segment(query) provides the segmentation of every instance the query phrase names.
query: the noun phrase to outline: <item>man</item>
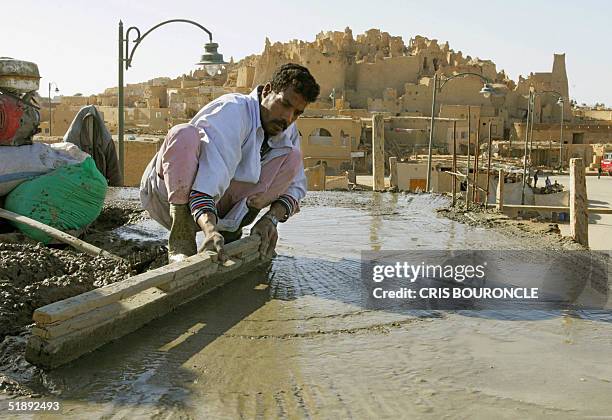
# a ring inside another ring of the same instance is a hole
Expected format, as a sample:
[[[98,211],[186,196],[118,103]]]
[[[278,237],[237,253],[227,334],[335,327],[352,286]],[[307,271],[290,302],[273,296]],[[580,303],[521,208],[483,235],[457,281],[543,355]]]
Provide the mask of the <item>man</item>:
[[[536,170],[534,174],[534,178],[533,176],[534,182],[534,188],[538,187],[537,186],[537,184],[539,177],[538,178],[539,173],[539,170]]]
[[[547,176],[545,180],[545,184],[546,190],[548,193],[552,192],[552,183],[548,176]]]
[[[276,228],[278,222],[284,222],[299,210],[299,204],[306,192],[306,181],[299,144],[299,135],[295,122],[309,103],[314,102],[319,94],[319,86],[306,67],[289,63],[277,69],[269,83],[257,87],[250,95],[226,94],[204,106],[189,123],[176,126],[170,130],[160,149],[143,174],[140,190],[141,202],[152,218],[170,230],[169,253],[172,262],[196,253],[195,234],[198,228],[203,231],[205,239],[202,249],[218,252],[220,262],[226,260],[223,245],[241,237],[243,227],[253,222],[261,209],[271,206],[250,231],[261,236],[260,253],[272,257],[278,236]]]

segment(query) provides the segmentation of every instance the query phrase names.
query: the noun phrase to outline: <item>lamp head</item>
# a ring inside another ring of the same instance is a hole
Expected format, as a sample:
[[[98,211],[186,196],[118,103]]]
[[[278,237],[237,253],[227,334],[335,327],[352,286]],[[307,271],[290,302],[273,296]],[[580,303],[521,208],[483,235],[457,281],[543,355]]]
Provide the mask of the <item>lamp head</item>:
[[[494,90],[489,83],[485,83],[483,86],[483,87],[480,92],[485,98],[490,98],[491,96],[494,92]]]
[[[562,105],[564,104],[564,100],[563,97],[559,97],[559,98],[557,102],[558,105]]]
[[[221,69],[225,67],[223,66],[228,63],[223,60],[223,55],[217,52],[218,44],[211,42],[206,44],[205,45],[205,53],[201,56],[201,60],[198,64],[203,66],[207,72],[211,76],[220,73]]]

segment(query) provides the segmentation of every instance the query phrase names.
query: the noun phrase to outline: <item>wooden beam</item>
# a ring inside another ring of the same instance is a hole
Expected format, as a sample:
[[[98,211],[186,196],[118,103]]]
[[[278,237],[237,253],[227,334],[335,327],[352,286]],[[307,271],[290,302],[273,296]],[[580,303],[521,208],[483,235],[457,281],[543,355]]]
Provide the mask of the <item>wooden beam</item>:
[[[572,158],[570,161],[570,195],[569,199],[570,215],[570,235],[575,241],[588,248],[588,220],[587,197],[585,170],[582,158]]]
[[[385,189],[384,176],[384,151],[385,147],[384,134],[384,120],[382,114],[375,114],[372,118],[373,129],[372,130],[372,152],[373,180],[373,191],[382,191]]]
[[[132,296],[149,288],[162,286],[195,272],[200,272],[211,274],[218,269],[218,265],[210,254],[201,253],[187,258],[183,261],[167,265],[121,281],[45,306],[34,311],[33,320],[39,324],[47,324],[65,320]],[[248,250],[255,251],[259,245],[259,237],[252,236],[230,244],[225,247],[226,253],[231,257],[238,256]]]
[[[255,252],[250,255],[235,260],[228,267],[215,264],[220,269],[214,270],[209,269],[190,273],[183,277],[177,279],[171,283],[155,288],[150,288],[120,301],[111,303],[65,320],[46,324],[37,324],[33,330],[33,334],[46,339],[54,339],[77,331],[100,326],[108,322],[112,322],[119,317],[145,304],[152,303],[169,293],[173,293],[181,289],[199,284],[203,285],[210,280],[211,276],[227,274],[243,265],[251,263],[259,258],[259,253]]]
[[[17,223],[21,223],[39,230],[59,241],[70,245],[76,249],[94,257],[100,256],[114,259],[118,261],[126,261],[119,257],[93,245],[79,239],[60,230],[28,217],[0,208],[0,218],[6,219]]]
[[[569,213],[570,209],[568,206],[546,206],[526,205],[504,204],[504,208],[510,209],[527,210],[562,212],[566,212]],[[594,207],[588,207],[588,213],[599,214],[612,214],[612,208]],[[495,207],[497,204],[489,204],[488,207]]]
[[[504,173],[503,169],[499,169],[498,174],[499,178],[496,193],[496,209],[499,211],[503,211],[504,207]]]
[[[226,245],[226,251],[233,259],[231,263],[223,265],[215,263],[210,255],[200,255],[201,259],[191,259],[191,263],[186,266],[184,262],[190,259],[163,267],[166,274],[175,272],[173,283],[164,283],[155,288],[150,281],[148,287],[134,294],[134,290],[144,287],[127,282],[129,295],[120,300],[111,302],[101,306],[86,298],[87,304],[83,305],[82,295],[67,299],[72,304],[59,306],[64,308],[64,312],[48,311],[49,307],[56,308],[56,304],[41,308],[39,313],[46,313],[54,315],[50,318],[62,318],[53,322],[37,323],[26,347],[26,361],[45,368],[54,368],[73,360],[84,354],[134,331],[151,321],[192,300],[248,272],[266,261],[261,259],[258,251],[259,238],[254,236]],[[209,270],[201,271],[205,260]],[[118,297],[115,295],[105,295],[102,301],[107,301],[108,296]],[[149,278],[159,277],[154,272]],[[211,261],[217,269],[211,268]],[[67,314],[73,314],[68,318],[64,318]]]

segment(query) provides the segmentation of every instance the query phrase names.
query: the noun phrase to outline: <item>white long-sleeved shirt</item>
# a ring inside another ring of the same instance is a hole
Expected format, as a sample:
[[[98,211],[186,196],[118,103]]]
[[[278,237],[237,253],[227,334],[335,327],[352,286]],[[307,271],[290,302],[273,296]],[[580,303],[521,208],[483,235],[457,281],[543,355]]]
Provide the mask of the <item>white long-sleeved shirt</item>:
[[[209,195],[218,201],[228,188],[232,180],[247,182],[256,184],[259,180],[262,165],[275,158],[287,154],[292,150],[300,147],[300,138],[295,122],[279,134],[268,139],[270,149],[265,155],[262,162],[260,151],[265,136],[261,121],[257,87],[248,95],[235,93],[223,95],[203,107],[190,122],[202,132],[198,170],[192,188]],[[156,176],[154,162],[145,172],[141,186],[141,201],[153,218],[168,228],[172,224],[169,215],[169,206],[163,192],[151,186],[150,178]],[[235,231],[248,211],[245,198],[233,207],[229,212],[218,224],[220,230]],[[285,193],[299,203],[306,195],[307,183],[302,164],[296,176]]]

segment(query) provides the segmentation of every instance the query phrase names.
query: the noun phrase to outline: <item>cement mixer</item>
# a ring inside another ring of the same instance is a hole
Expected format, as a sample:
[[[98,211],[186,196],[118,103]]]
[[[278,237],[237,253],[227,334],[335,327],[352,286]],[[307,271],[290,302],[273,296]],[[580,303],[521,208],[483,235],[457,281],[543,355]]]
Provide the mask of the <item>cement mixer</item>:
[[[40,117],[39,106],[35,103],[34,96],[39,87],[40,77],[38,67],[35,63],[13,59],[8,57],[0,57],[0,146],[17,146],[27,144],[32,144],[32,137],[39,132]]]

